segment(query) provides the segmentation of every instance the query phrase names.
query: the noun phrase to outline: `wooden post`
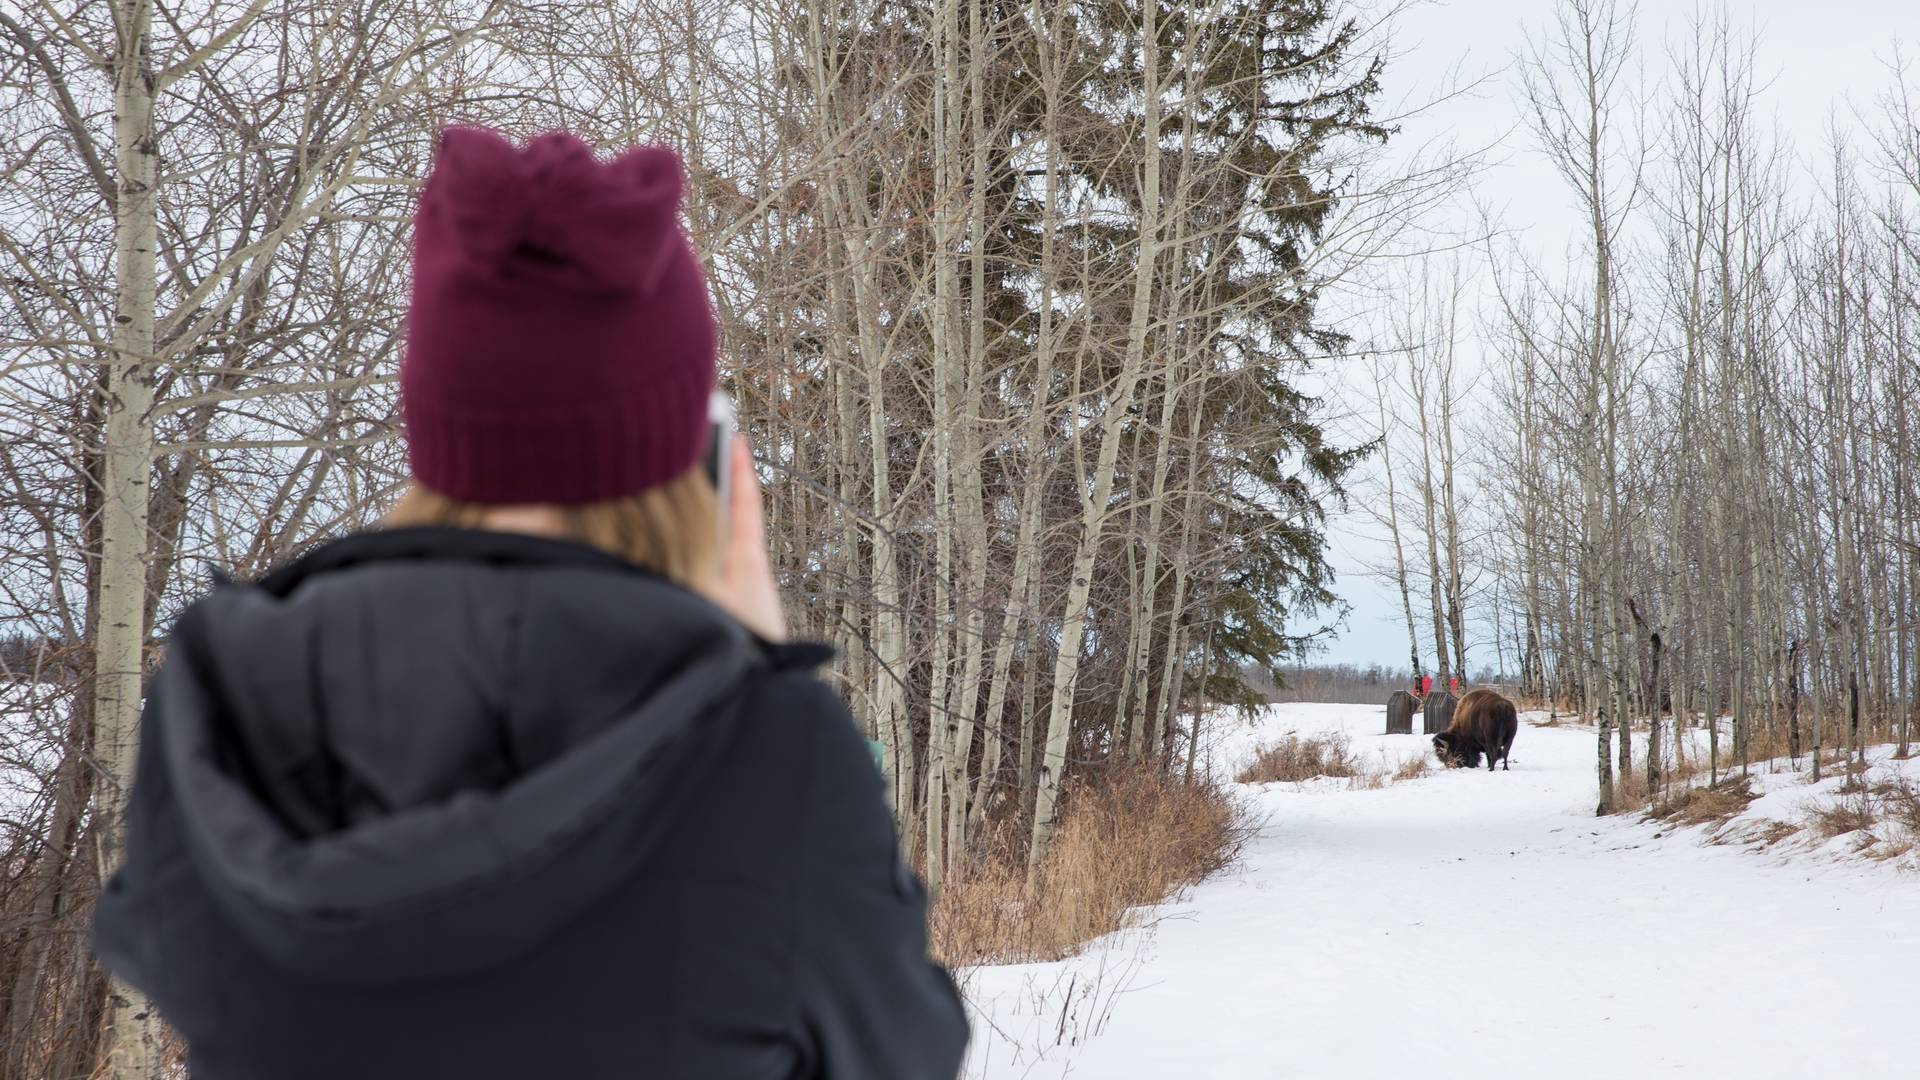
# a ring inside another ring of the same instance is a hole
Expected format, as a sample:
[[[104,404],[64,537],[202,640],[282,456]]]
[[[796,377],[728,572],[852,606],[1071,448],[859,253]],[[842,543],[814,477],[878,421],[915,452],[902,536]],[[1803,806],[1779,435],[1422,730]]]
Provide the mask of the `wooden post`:
[[[1412,733],[1412,717],[1415,709],[1412,695],[1407,690],[1397,690],[1389,698],[1386,708],[1386,735],[1403,735]]]

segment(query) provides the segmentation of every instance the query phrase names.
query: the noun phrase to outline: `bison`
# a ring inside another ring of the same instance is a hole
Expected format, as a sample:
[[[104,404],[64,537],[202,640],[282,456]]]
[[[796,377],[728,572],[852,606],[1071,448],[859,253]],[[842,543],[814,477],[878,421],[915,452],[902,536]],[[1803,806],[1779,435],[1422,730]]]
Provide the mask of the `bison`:
[[[1447,730],[1433,736],[1435,754],[1449,767],[1477,768],[1482,755],[1486,755],[1488,770],[1493,771],[1496,761],[1510,771],[1509,753],[1517,732],[1517,715],[1514,703],[1492,690],[1476,689],[1461,697]]]

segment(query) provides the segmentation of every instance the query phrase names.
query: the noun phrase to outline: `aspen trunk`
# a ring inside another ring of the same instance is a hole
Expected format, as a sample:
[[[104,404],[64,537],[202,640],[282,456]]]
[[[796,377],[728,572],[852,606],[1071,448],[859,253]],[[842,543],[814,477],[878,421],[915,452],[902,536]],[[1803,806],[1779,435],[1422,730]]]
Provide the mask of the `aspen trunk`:
[[[1428,561],[1429,598],[1433,628],[1439,689],[1447,690],[1452,667],[1449,651],[1436,514],[1435,483],[1432,459],[1432,440],[1429,418],[1430,403],[1426,391],[1425,373],[1416,367],[1413,383],[1415,388],[1414,406],[1419,418],[1422,466],[1422,502],[1425,518],[1425,531]],[[1447,406],[1443,400],[1438,407],[1443,409]]]
[[[957,232],[953,226],[958,187],[955,158],[959,136],[950,97],[958,87],[958,0],[944,0],[935,13],[934,52],[941,57],[941,76],[933,84],[931,146],[933,173],[933,226],[930,246],[935,268],[930,334],[933,354],[934,531],[935,535],[934,608],[930,626],[932,655],[927,734],[924,825],[926,886],[936,895],[942,887],[947,860],[943,842],[947,829],[945,797],[954,780],[948,753],[957,740],[957,718],[950,708],[949,690],[952,662],[954,529],[951,515],[958,363],[953,321],[957,300]]]
[[[1032,805],[1037,796],[1038,780],[1036,759],[1039,748],[1034,737],[1034,729],[1040,712],[1038,677],[1039,665],[1036,654],[1030,652],[1022,672],[1018,749],[1019,757],[1017,774],[1021,807]],[[1038,585],[1030,582],[1026,603],[1029,611],[1038,611]]]
[[[1168,362],[1160,380],[1162,394],[1153,467],[1142,578],[1146,599],[1136,615],[1140,627],[1136,653],[1129,673],[1133,681],[1134,697],[1129,709],[1128,748],[1134,757],[1159,753],[1163,724],[1156,732],[1154,719],[1149,716],[1152,647],[1160,587],[1160,557],[1176,408],[1185,386],[1186,340],[1177,339],[1173,348],[1167,350]],[[1194,110],[1181,109],[1180,156],[1176,167],[1179,182],[1172,202],[1175,208],[1173,236],[1166,249],[1167,260],[1175,268],[1174,285],[1162,292],[1166,323],[1177,324],[1176,315],[1194,289],[1186,265],[1189,214],[1185,213],[1195,176]],[[1185,39],[1179,63],[1186,86],[1196,85],[1194,36],[1196,31],[1194,8],[1190,3],[1183,8]],[[1173,641],[1170,630],[1165,639],[1170,650]],[[1203,281],[1211,274],[1201,273]]]
[[[1144,59],[1141,199],[1137,263],[1127,348],[1121,371],[1103,416],[1100,448],[1090,493],[1083,496],[1079,541],[1070,578],[1053,678],[1043,757],[1038,770],[1032,838],[1029,855],[1029,888],[1033,887],[1057,825],[1058,793],[1065,769],[1077,672],[1081,659],[1092,573],[1111,497],[1124,419],[1131,406],[1145,356],[1160,224],[1160,154],[1157,135],[1160,125],[1159,45],[1156,23],[1157,4],[1143,6],[1141,32]]]
[[[99,789],[106,805],[97,829],[102,878],[120,865],[123,823],[136,752],[145,673],[149,491],[155,440],[154,418],[158,156],[153,118],[155,73],[150,53],[151,0],[119,0],[114,11],[118,42],[115,60],[116,288],[113,354],[107,379],[105,441],[101,457],[101,542],[93,685],[95,744],[104,773]],[[156,1024],[145,996],[116,979],[109,990],[103,1060],[112,1080],[147,1080],[157,1069]]]
[[[867,409],[863,424],[868,440],[868,571],[873,587],[868,603],[871,646],[863,655],[870,666],[870,729],[882,743],[882,765],[898,824],[906,826],[915,810],[914,754],[904,706],[905,642],[899,569],[894,539],[894,498],[889,469],[890,443],[886,418],[885,385],[887,350],[884,334],[876,321],[883,312],[870,241],[874,234],[869,196],[863,181],[843,161],[827,173],[821,186],[828,221],[837,227],[846,281],[852,291],[851,332],[860,354],[860,366],[867,389]],[[816,122],[829,142],[841,132],[832,33],[824,24],[833,17],[817,2],[807,5],[805,28],[809,64],[806,71],[812,87]],[[848,469],[862,466],[849,458]]]
[[[1601,706],[1597,719],[1597,796],[1596,816],[1603,816],[1613,813],[1614,799],[1609,718],[1605,706]]]
[[[1002,746],[1006,743],[1005,710],[1009,695],[1011,663],[1021,626],[1033,624],[1030,583],[1041,533],[1045,466],[1042,452],[1050,406],[1056,346],[1053,276],[1041,274],[1034,360],[1033,391],[1023,427],[1026,467],[1016,534],[1012,574],[989,678],[985,720],[991,735],[982,769],[982,785],[991,784],[998,769]],[[1047,22],[1041,0],[1032,0],[1029,16],[1044,85],[1043,135],[1045,154],[1040,265],[1052,268],[1056,257],[1060,158],[1059,131],[1061,75],[1050,47],[1058,26]],[[1030,693],[1019,697],[1021,712],[1017,774],[1018,790],[1024,800],[1030,790],[1032,750]],[[1025,677],[1031,682],[1035,653],[1029,651]],[[976,805],[976,822],[984,809],[984,799]]]
[[[1449,292],[1449,305],[1445,318],[1444,352],[1440,374],[1440,440],[1442,479],[1442,511],[1446,548],[1446,596],[1449,628],[1453,646],[1453,671],[1464,688],[1468,677],[1465,647],[1465,601],[1461,560],[1460,526],[1455,496],[1455,452],[1453,436],[1453,376],[1459,294],[1457,271]]]
[[[1812,781],[1817,782],[1821,779],[1824,744],[1824,721],[1818,671],[1821,662],[1817,637],[1810,637],[1809,658],[1809,723],[1812,730]],[[1816,592],[1810,589],[1806,593],[1806,625],[1811,635],[1818,633],[1819,623]]]
[[[1788,666],[1787,683],[1787,720],[1790,763],[1797,768],[1801,747],[1801,733],[1799,719],[1800,682],[1798,652],[1799,644],[1796,640],[1789,645],[1787,662]]]
[[[889,442],[885,408],[886,350],[873,316],[879,309],[871,264],[861,238],[868,234],[859,195],[845,200],[857,225],[845,235],[854,294],[856,326],[867,380],[867,424],[870,447],[870,542],[873,607],[874,716],[877,729],[883,733],[883,767],[893,787],[896,814],[905,820],[914,809],[915,772],[911,735],[904,708],[905,642],[899,572],[893,533],[895,519],[889,465]]]
[[[1190,393],[1188,432],[1195,442],[1188,455],[1185,477],[1186,498],[1182,516],[1179,545],[1174,558],[1174,582],[1172,596],[1166,616],[1166,644],[1159,684],[1160,703],[1155,723],[1159,731],[1170,730],[1177,720],[1184,671],[1185,629],[1194,527],[1199,515],[1198,471],[1201,455],[1198,434],[1207,394],[1207,382],[1201,378]]]
[[[968,101],[971,151],[968,232],[970,278],[968,332],[960,400],[958,462],[954,479],[956,528],[964,577],[957,645],[962,670],[948,709],[960,727],[951,753],[947,850],[953,860],[965,857],[971,806],[978,789],[968,781],[986,650],[984,597],[988,570],[988,537],[984,502],[981,436],[984,424],[981,410],[987,366],[986,344],[987,242],[986,202],[988,181],[987,148],[992,134],[987,127],[985,107],[985,73],[989,60],[981,0],[969,0]],[[983,755],[982,778],[988,764]]]
[[[1382,461],[1387,487],[1387,514],[1395,561],[1395,581],[1402,602],[1403,618],[1408,632],[1412,675],[1416,690],[1421,676],[1420,653],[1417,629],[1411,602],[1409,581],[1397,512],[1397,492],[1391,452],[1392,432],[1385,400],[1386,377],[1376,367],[1376,385],[1382,388],[1376,400],[1380,420]]]

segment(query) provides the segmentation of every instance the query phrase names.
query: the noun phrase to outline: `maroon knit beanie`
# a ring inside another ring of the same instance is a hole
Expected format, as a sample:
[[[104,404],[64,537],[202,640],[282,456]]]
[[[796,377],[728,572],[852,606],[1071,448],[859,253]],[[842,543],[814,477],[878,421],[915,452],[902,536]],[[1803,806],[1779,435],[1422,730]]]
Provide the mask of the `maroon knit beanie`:
[[[421,195],[415,223],[412,294],[401,373],[401,402],[414,475],[427,489],[468,502],[578,504],[631,495],[668,481],[694,466],[704,448],[708,397],[714,385],[717,332],[703,273],[676,219],[683,184],[680,158],[667,149],[648,147],[601,164],[586,144],[563,132],[541,135],[521,150],[490,130],[456,126],[443,132],[437,161]]]

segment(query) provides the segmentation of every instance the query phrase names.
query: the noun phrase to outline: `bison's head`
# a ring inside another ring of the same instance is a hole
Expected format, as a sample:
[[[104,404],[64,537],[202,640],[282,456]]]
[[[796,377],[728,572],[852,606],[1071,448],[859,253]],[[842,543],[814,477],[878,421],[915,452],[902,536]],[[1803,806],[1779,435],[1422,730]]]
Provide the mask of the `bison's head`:
[[[1476,767],[1480,756],[1478,750],[1454,732],[1449,731],[1436,734],[1432,740],[1435,753],[1442,763],[1449,768]]]

